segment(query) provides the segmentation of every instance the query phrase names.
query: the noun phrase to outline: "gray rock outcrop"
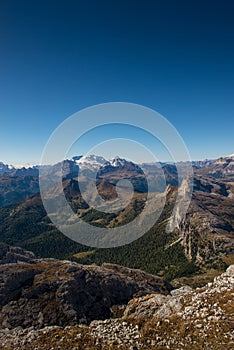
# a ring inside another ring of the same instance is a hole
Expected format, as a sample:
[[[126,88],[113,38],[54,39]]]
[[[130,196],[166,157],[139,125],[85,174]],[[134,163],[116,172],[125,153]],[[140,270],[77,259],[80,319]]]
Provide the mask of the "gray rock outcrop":
[[[126,304],[135,296],[142,296],[151,293],[161,293],[167,295],[172,288],[169,283],[165,282],[160,277],[150,275],[138,270],[134,270],[115,265],[105,265],[100,267],[93,265],[87,266],[67,261],[62,261],[51,259],[33,259],[33,263],[20,262],[14,263],[6,263],[0,265],[0,327],[10,329],[19,326],[26,328],[32,326],[39,328],[46,326],[55,325],[62,326],[80,324],[87,324],[94,320],[103,320],[112,317],[112,306]],[[6,258],[7,252],[2,255]]]

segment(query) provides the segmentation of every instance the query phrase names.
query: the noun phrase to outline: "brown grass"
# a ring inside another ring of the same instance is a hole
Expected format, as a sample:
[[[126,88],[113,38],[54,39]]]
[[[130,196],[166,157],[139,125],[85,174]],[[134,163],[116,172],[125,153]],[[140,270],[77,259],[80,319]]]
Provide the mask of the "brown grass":
[[[73,255],[74,257],[80,259],[85,258],[95,253],[95,250],[91,250],[93,251],[86,251],[77,253]]]

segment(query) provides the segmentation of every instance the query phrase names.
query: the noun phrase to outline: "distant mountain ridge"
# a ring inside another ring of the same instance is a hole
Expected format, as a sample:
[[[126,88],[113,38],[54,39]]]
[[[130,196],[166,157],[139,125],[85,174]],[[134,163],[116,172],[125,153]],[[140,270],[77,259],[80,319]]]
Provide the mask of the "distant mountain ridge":
[[[219,178],[229,177],[234,175],[234,154],[227,156],[219,158],[211,163],[209,166],[205,167],[201,167],[198,172],[200,174],[204,176],[208,176],[212,177]]]
[[[39,165],[26,167],[24,166],[15,167],[15,166],[7,164],[5,164],[2,162],[0,162],[0,176],[25,176],[23,175],[38,176],[39,174]]]
[[[0,175],[9,173],[13,170],[15,169],[14,166],[6,164],[5,164],[2,162],[0,162]]]
[[[63,161],[64,163],[69,162],[74,165],[75,169],[77,165],[77,167],[83,170],[84,169],[96,170],[103,166],[121,167],[125,166],[130,163],[136,164],[132,162],[118,156],[115,157],[108,160],[101,156],[92,154],[85,156],[81,155],[75,156],[70,159],[66,159]],[[208,159],[195,161],[191,161],[192,166],[196,169],[199,169],[212,167],[217,168],[222,166],[223,169],[228,168],[226,171],[227,173],[234,172],[234,154],[229,155],[215,159]],[[38,171],[41,165],[23,166],[15,166],[10,164],[6,164],[0,161],[0,175],[9,175],[13,176],[30,175],[34,176],[38,175]],[[161,166],[174,164],[170,162],[163,162],[149,163],[145,163],[138,163],[135,165],[139,166],[143,164],[147,166],[152,166],[156,164]],[[181,166],[188,164],[188,162],[181,162],[176,163]],[[56,165],[46,165],[49,166],[57,166]]]

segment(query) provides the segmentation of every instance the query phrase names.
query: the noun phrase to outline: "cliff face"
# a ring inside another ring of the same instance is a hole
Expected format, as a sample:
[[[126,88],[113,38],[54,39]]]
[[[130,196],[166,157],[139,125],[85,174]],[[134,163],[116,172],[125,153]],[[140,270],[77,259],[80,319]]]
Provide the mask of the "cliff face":
[[[184,248],[185,254],[189,260],[193,260],[197,263],[209,263],[215,261],[220,255],[224,254],[233,253],[234,243],[234,208],[233,204],[234,188],[234,183],[229,179],[227,180],[202,177],[196,174],[194,180],[194,189],[191,202],[185,217],[178,226],[176,223],[180,221],[178,217],[178,212],[175,212],[170,219],[171,224],[177,227],[178,238]],[[171,200],[175,197],[175,193],[172,193]]]

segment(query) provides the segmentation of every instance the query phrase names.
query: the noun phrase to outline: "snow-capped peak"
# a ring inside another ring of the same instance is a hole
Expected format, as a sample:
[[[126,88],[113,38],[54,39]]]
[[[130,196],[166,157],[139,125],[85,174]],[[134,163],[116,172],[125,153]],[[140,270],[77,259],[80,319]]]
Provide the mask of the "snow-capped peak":
[[[233,158],[234,160],[234,154],[231,154],[225,157],[226,158],[230,158],[228,159]]]
[[[217,159],[215,163],[218,164],[220,164],[231,163],[229,162],[233,163],[234,161],[234,154],[229,155],[224,157],[220,157],[222,158]]]
[[[4,174],[5,173],[9,173],[15,170],[15,167],[12,165],[5,164],[2,162],[0,162],[0,175]]]
[[[92,155],[83,156],[79,157],[73,157],[73,158],[78,166],[81,168],[99,168],[108,162],[104,157],[95,155],[92,154]]]
[[[127,161],[126,160],[121,158],[118,156],[115,157],[111,159],[110,160],[109,162],[111,166],[116,167],[122,166],[126,165]]]

